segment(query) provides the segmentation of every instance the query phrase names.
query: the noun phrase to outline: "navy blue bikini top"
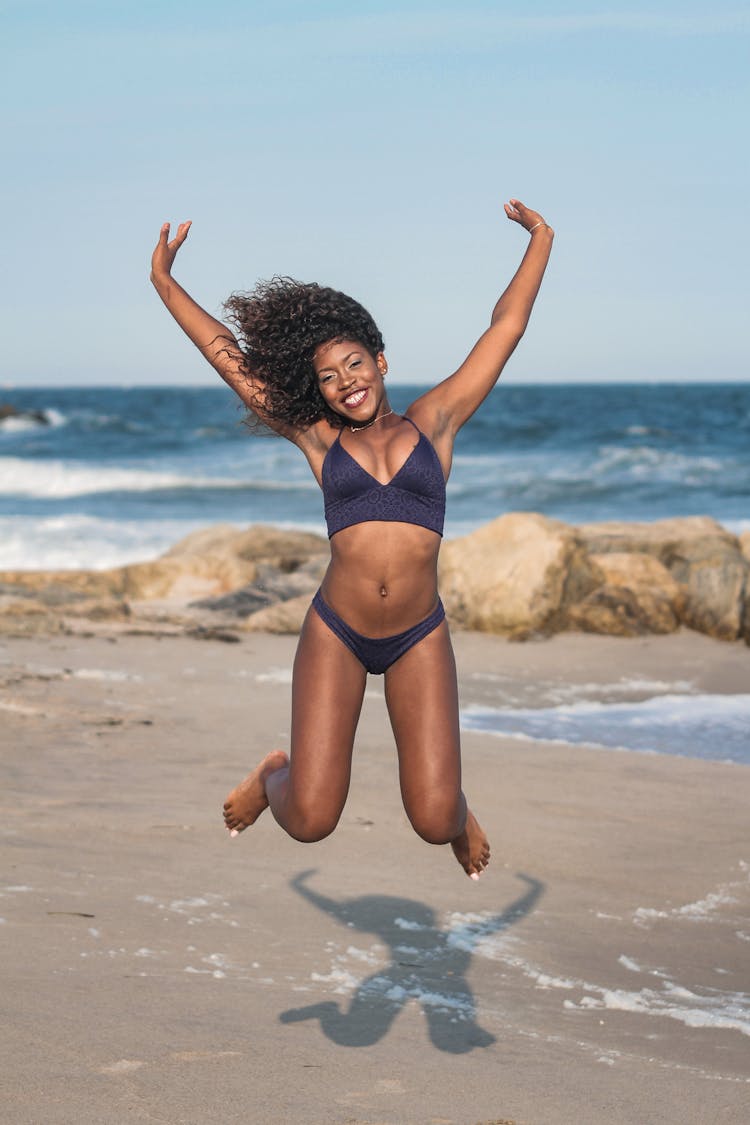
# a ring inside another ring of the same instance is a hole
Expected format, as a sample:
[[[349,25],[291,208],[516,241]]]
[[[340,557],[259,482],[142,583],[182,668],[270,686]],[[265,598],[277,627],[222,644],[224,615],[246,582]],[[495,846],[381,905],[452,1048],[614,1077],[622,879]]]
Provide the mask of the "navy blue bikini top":
[[[344,528],[367,521],[405,522],[421,526],[442,535],[445,509],[445,480],[442,467],[432,444],[411,420],[404,416],[418,432],[419,438],[404,464],[387,484],[381,483],[363,468],[340,443],[340,433],[328,451],[322,465],[322,484],[325,512],[329,538]]]

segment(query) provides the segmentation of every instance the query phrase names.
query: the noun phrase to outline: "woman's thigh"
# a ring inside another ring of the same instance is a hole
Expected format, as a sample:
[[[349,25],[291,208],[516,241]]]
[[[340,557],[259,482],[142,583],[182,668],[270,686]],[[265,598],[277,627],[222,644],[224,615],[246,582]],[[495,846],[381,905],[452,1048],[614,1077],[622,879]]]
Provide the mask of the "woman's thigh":
[[[442,835],[441,824],[445,831],[462,831],[465,808],[461,792],[461,772],[458,700],[455,662],[446,621],[401,657],[385,674],[386,701],[398,749],[401,789],[406,811],[420,835]]]
[[[337,818],[345,802],[349,786],[353,745],[365,688],[366,672],[348,648],[325,625],[314,610],[310,608],[301,633],[294,664],[292,696],[292,721],[289,782],[290,798],[294,804],[313,806]]]

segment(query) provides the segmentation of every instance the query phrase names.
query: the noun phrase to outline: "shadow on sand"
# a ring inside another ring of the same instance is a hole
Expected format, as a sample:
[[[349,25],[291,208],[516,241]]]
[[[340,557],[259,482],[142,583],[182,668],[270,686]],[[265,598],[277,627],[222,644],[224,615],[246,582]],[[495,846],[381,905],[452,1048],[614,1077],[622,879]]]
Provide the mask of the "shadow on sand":
[[[307,881],[314,871],[304,871],[291,880],[291,887],[310,903],[349,928],[376,935],[390,950],[391,963],[358,983],[349,1010],[341,1012],[337,1003],[329,1001],[283,1012],[279,1018],[283,1024],[318,1019],[325,1035],[340,1046],[367,1047],[381,1040],[402,1008],[411,1000],[419,1002],[426,1017],[431,1041],[438,1049],[457,1054],[493,1044],[495,1038],[477,1024],[474,997],[465,977],[475,948],[481,940],[505,930],[532,911],[543,890],[543,883],[521,873],[517,876],[527,884],[527,891],[499,913],[489,916],[472,915],[446,930],[437,927],[434,909],[411,899],[370,895],[338,902],[308,887]]]

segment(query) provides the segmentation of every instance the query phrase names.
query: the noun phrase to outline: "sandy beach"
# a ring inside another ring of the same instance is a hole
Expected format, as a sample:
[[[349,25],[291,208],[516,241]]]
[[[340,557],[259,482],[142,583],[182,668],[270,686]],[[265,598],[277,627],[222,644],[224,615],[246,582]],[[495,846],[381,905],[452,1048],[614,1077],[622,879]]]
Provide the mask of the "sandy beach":
[[[750,769],[741,765],[527,742],[476,733],[463,735],[465,788],[493,844],[493,863],[478,885],[465,878],[447,848],[431,848],[413,835],[400,806],[395,756],[378,678],[371,678],[361,723],[349,800],[336,834],[318,845],[301,845],[285,837],[268,815],[237,840],[229,840],[219,816],[224,795],[267,748],[287,745],[292,637],[251,635],[234,644],[180,637],[109,636],[4,637],[0,646],[0,728],[3,774],[2,956],[3,1120],[11,1123],[240,1122],[318,1125],[609,1125],[745,1123],[750,1116],[750,831]],[[463,706],[498,701],[498,690],[533,700],[541,684],[611,683],[622,677],[685,679],[706,692],[748,692],[750,651],[684,631],[669,636],[629,639],[569,634],[524,646],[469,632],[455,635]]]

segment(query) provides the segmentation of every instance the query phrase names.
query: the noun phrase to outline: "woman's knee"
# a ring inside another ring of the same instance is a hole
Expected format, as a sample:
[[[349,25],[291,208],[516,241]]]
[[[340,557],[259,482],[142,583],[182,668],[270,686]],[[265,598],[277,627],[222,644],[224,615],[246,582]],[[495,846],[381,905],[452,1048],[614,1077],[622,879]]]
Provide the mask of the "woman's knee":
[[[335,829],[340,818],[342,808],[327,806],[306,801],[300,802],[295,801],[287,811],[287,816],[285,826],[287,833],[299,842],[308,843],[317,842],[329,836]]]
[[[459,795],[452,793],[439,793],[413,800],[405,799],[404,804],[407,815],[416,833],[425,841],[432,844],[443,844],[451,842],[461,833],[461,821],[465,814],[462,810],[462,803]]]

